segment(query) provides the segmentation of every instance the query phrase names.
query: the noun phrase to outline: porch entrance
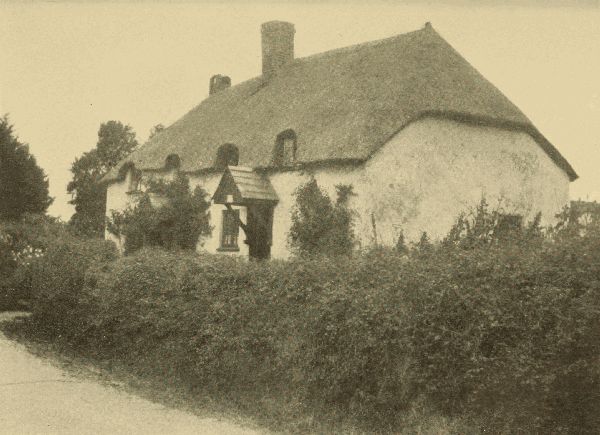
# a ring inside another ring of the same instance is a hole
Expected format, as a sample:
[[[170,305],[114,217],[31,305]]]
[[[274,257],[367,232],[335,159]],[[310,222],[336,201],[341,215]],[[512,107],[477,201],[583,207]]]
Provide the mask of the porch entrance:
[[[272,233],[273,215],[274,209],[272,205],[264,204],[247,205],[246,241],[249,246],[249,254],[250,258],[259,259],[266,259],[270,258],[272,239]]]
[[[246,237],[245,242],[249,247],[249,257],[255,259],[267,259],[271,256],[272,235],[274,208],[278,202],[278,198],[267,176],[256,172],[252,169],[236,166],[227,166],[213,197],[214,203],[224,205],[228,210],[233,211],[233,206],[246,206],[247,216],[245,223],[239,218],[239,214],[231,213],[237,216],[238,224],[244,232]]]

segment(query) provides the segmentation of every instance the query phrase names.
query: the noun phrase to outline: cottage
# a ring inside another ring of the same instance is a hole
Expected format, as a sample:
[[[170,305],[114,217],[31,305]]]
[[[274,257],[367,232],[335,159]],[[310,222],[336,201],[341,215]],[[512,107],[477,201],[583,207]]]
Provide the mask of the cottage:
[[[174,124],[160,132],[108,174],[107,211],[125,208],[139,184],[139,176],[168,176],[175,171],[184,171],[194,186],[200,185],[212,196],[211,215],[214,232],[198,249],[255,257],[288,257],[287,239],[296,188],[312,177],[333,197],[336,184],[351,184],[355,193],[349,205],[357,212],[356,235],[362,246],[395,243],[401,230],[408,239],[417,239],[424,230],[434,238],[444,236],[459,213],[477,204],[484,195],[491,204],[501,197],[505,212],[529,219],[539,211],[547,223],[569,200],[569,182],[578,178],[572,167],[521,111],[453,49],[428,23],[417,31],[302,58],[294,58],[294,27],[291,23],[275,21],[262,24],[262,75],[231,87],[230,77],[216,74],[209,82],[209,97]]]

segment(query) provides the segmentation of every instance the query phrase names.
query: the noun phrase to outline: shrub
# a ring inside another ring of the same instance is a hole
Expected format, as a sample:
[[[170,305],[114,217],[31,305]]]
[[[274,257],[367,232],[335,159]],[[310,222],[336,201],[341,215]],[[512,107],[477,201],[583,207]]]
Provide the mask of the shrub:
[[[5,221],[0,224],[0,309],[18,309],[23,308],[31,298],[30,287],[21,281],[24,277],[23,269],[27,268],[31,261],[42,256],[48,247],[67,233],[65,225],[58,220],[47,216],[26,214],[19,221]]]
[[[174,250],[180,249],[189,250],[195,250],[200,237],[209,235],[212,229],[209,223],[209,203],[206,192],[199,186],[192,193],[189,186],[189,180],[183,173],[177,173],[175,179],[167,182],[163,180],[151,182],[136,204],[123,211],[111,211],[112,215],[107,225],[108,230],[118,236],[123,235],[125,239],[125,253],[129,254],[145,246],[156,246]],[[157,195],[160,199],[160,205],[154,206],[150,198],[150,194]]]
[[[296,205],[292,212],[292,223],[289,234],[289,243],[291,248],[302,255],[312,255],[316,254],[331,255],[346,255],[350,254],[355,244],[353,229],[354,214],[348,207],[349,198],[353,195],[351,185],[336,185],[337,198],[334,205],[329,197],[318,185],[313,177],[305,184],[297,188],[294,194],[296,198]]]
[[[484,421],[482,429],[496,433],[593,433],[599,422],[600,396],[595,392],[600,385],[598,358],[600,354],[600,336],[596,325],[600,324],[600,267],[592,259],[600,254],[600,228],[592,218],[587,225],[572,216],[576,212],[566,209],[556,227],[543,240],[538,217],[526,227],[514,228],[508,233],[500,232],[496,213],[480,207],[471,222],[459,221],[451,233],[454,242],[448,243],[450,237],[429,256],[417,258],[418,274],[427,277],[405,292],[407,305],[412,313],[407,326],[411,337],[411,346],[417,362],[414,373],[421,391],[426,392],[428,404],[449,415],[468,414]],[[455,231],[462,227],[466,232]]]
[[[66,236],[54,242],[47,248],[44,255],[32,261],[29,266],[22,271],[22,285],[30,287],[32,296],[31,309],[33,321],[42,326],[44,332],[54,337],[62,336],[69,337],[85,334],[83,321],[90,307],[86,305],[86,296],[83,290],[86,270],[91,266],[105,263],[116,258],[116,249],[113,243],[97,239],[82,239],[72,236]]]
[[[520,215],[504,213],[500,203],[497,209],[491,210],[486,200],[483,197],[477,207],[468,214],[461,214],[456,221],[443,241],[443,245],[457,245],[464,249],[469,249],[482,246],[501,243],[508,241],[528,244],[541,242],[543,238],[543,230],[541,226],[541,213],[537,214],[531,222],[524,226]]]
[[[260,415],[269,414],[292,423],[298,432],[315,431],[310,419],[352,423],[362,429],[390,432],[415,427],[414,409],[425,415],[430,412],[462,433],[595,433],[600,422],[600,327],[600,232],[590,225],[572,232],[563,221],[547,238],[530,243],[524,227],[515,237],[490,238],[480,243],[463,243],[460,234],[453,242],[434,245],[429,242],[411,252],[379,249],[349,257],[299,257],[290,261],[250,262],[234,258],[146,249],[106,264],[102,262],[115,254],[86,245],[57,246],[36,264],[48,287],[36,301],[35,318],[44,327],[90,355],[122,361],[140,371],[235,404],[242,410]],[[80,266],[70,264],[76,256],[83,259]],[[80,271],[91,265],[84,282]]]

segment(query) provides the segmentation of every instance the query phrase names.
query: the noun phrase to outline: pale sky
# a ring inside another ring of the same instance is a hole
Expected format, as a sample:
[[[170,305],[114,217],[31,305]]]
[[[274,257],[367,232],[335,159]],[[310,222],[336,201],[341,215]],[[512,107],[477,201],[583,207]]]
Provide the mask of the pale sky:
[[[486,2],[486,6],[472,6],[465,0],[439,7],[424,1],[401,5],[371,2],[339,3],[183,3],[3,3],[0,7],[0,115],[8,112],[19,138],[27,144],[49,177],[51,194],[57,199],[48,212],[67,220],[72,212],[66,191],[73,159],[94,147],[100,123],[115,119],[132,126],[141,142],[145,141],[152,126],[159,123],[170,125],[207,96],[210,75],[229,74],[233,85],[260,74],[260,23],[274,19],[290,21],[296,25],[296,57],[301,57],[339,47],[392,36],[421,28],[427,21],[476,68],[520,108],[571,163],[581,178],[570,185],[572,198],[600,199],[600,9],[594,0],[583,7],[559,7],[513,6],[492,6],[500,2]]]

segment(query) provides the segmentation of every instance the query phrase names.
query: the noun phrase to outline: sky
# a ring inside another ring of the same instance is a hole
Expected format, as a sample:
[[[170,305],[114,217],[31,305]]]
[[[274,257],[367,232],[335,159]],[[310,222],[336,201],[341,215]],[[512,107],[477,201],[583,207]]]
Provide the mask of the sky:
[[[398,4],[394,2],[298,3],[257,2],[213,3],[166,2],[124,3],[100,2],[0,2],[0,114],[8,113],[19,139],[27,144],[50,179],[50,194],[56,198],[48,213],[67,220],[73,212],[65,187],[72,176],[69,169],[74,159],[95,146],[100,123],[115,119],[132,126],[142,144],[153,126],[160,123],[168,126],[208,96],[209,77],[217,73],[231,76],[233,85],[260,74],[260,23],[275,19],[293,22],[296,28],[295,43],[296,57],[416,30],[429,22],[453,47],[521,109],[570,162],[581,178],[570,185],[572,198],[600,200],[600,9],[597,1],[507,2],[458,0],[445,2],[412,1]]]

